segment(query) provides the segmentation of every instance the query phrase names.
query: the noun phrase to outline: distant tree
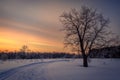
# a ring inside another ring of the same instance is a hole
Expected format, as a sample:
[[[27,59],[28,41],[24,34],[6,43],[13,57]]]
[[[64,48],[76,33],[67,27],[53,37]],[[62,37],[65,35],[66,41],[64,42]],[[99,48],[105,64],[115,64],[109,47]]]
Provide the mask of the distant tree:
[[[111,41],[112,42],[114,41],[113,36],[111,36],[111,31],[109,31],[109,25],[108,27],[109,21],[109,19],[104,18],[104,16],[96,11],[95,9],[89,8],[85,6],[82,6],[80,10],[73,9],[72,8],[70,12],[63,12],[63,13],[60,17],[60,21],[62,22],[63,26],[63,31],[65,31],[65,46],[68,47],[70,46],[73,50],[78,51],[79,51],[80,54],[82,54],[83,60],[83,65],[84,67],[88,67],[88,64],[87,59],[90,54],[91,54],[91,50],[94,48],[101,48],[109,45]]]
[[[28,47],[27,45],[23,45],[21,49],[20,50],[19,55],[17,55],[18,57],[19,59],[19,57],[23,59],[25,59],[27,57]]]
[[[21,52],[25,52],[24,53],[28,51],[28,46],[27,45],[23,45],[21,49],[20,50]]]

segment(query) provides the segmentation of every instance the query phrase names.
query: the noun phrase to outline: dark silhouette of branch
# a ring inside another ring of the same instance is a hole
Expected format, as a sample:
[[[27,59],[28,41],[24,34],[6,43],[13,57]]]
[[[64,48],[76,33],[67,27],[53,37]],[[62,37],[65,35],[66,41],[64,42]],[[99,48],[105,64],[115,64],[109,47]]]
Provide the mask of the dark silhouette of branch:
[[[101,14],[96,11],[96,8],[95,10],[91,8],[89,8],[85,6],[84,6],[79,10],[73,9],[72,8],[70,12],[65,12],[59,17],[61,17],[60,21],[62,22],[63,26],[63,32],[64,30],[66,35],[65,38],[65,46],[70,46],[76,50],[76,51],[80,51],[82,52],[78,52],[82,54],[84,61],[83,63],[84,67],[87,67],[88,65],[86,60],[87,58],[90,54],[92,49],[94,48],[98,48],[99,47],[101,48],[109,45],[108,44],[113,41],[112,39],[114,38],[110,38],[107,36],[111,35],[111,32],[109,32],[109,19],[106,18]]]

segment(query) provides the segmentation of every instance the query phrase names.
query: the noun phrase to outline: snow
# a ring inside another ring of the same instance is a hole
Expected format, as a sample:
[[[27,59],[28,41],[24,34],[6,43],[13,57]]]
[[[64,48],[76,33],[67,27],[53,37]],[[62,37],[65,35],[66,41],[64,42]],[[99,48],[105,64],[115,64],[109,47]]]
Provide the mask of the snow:
[[[34,60],[12,60],[6,61],[4,62],[0,61],[0,80],[120,80],[120,75],[119,77],[120,71],[120,59],[91,59],[91,62],[89,63],[89,67],[86,68],[82,67],[82,59],[50,59],[46,59],[42,61],[43,60],[36,59],[38,60],[32,59]]]
[[[22,60],[17,59],[19,60],[15,59],[13,60],[1,61],[0,59],[0,73],[8,70],[12,68],[13,68],[25,65],[32,63],[34,63],[39,61],[41,60],[24,60],[20,59]]]

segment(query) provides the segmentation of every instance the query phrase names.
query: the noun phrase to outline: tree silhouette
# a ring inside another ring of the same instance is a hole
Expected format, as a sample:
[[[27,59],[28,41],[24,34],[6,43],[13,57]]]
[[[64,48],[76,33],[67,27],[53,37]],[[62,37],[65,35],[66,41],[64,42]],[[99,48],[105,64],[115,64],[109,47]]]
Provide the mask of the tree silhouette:
[[[110,39],[112,38],[110,34],[109,28],[108,23],[109,25],[109,19],[104,18],[104,16],[96,11],[95,9],[89,8],[85,6],[82,6],[80,10],[72,9],[70,10],[72,11],[66,12],[62,12],[64,13],[60,16],[60,20],[63,25],[63,31],[65,31],[65,46],[72,47],[73,50],[75,50],[79,51],[80,54],[82,54],[83,60],[83,65],[84,67],[88,67],[88,64],[87,59],[90,54],[91,54],[91,50],[94,48],[100,48],[110,45],[108,44],[114,40]]]
[[[26,53],[28,50],[28,46],[27,45],[23,45],[21,49],[20,50],[21,52]]]

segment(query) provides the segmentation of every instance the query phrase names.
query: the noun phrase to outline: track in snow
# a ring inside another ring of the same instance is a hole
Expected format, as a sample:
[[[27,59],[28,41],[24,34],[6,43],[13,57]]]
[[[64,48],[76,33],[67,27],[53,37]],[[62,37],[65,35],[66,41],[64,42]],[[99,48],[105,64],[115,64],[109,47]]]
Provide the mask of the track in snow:
[[[40,62],[34,63],[22,66],[12,69],[9,70],[4,72],[0,73],[0,80],[47,80],[45,73],[45,66],[46,66],[51,63],[62,61],[65,61],[63,60],[52,60],[54,61]]]

